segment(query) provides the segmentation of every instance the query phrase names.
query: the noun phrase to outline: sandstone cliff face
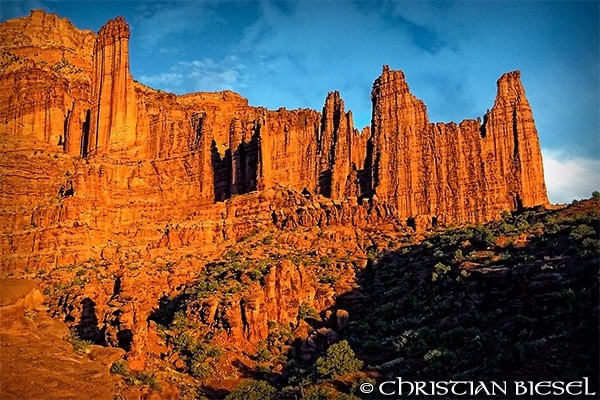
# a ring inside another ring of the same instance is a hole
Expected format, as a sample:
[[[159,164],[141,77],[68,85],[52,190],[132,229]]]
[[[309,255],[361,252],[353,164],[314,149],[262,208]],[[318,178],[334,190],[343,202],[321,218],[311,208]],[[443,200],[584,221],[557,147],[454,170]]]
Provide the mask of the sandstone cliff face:
[[[92,31],[79,31],[68,20],[40,11],[32,11],[30,17],[6,21],[0,30],[0,86],[2,93],[0,98],[0,146],[4,149],[38,148],[53,151],[63,151],[66,145],[65,137],[75,119],[82,118],[80,111],[88,103],[91,81],[91,52],[95,39]]]
[[[482,221],[496,218],[503,211],[548,204],[543,174],[540,148],[531,110],[525,97],[518,70],[504,75],[498,80],[498,93],[493,108],[485,115],[483,124],[478,120],[465,120],[459,124],[429,123],[424,104],[410,93],[402,73],[384,68],[382,76],[375,81],[372,94],[373,106],[373,147],[372,185],[379,200],[392,203],[398,207],[398,214],[408,216],[427,215],[439,222]]]
[[[357,131],[338,91],[327,94],[322,112],[311,110],[272,110],[249,106],[248,101],[233,92],[197,93],[180,96],[157,91],[133,81],[129,71],[128,45],[129,27],[121,17],[108,22],[97,35],[76,29],[67,21],[36,10],[30,16],[0,24],[3,68],[0,78],[0,103],[1,187],[2,258],[4,271],[36,264],[48,267],[97,257],[116,240],[140,252],[161,247],[166,227],[185,227],[188,242],[205,249],[251,229],[245,218],[276,226],[346,224],[359,227],[384,219],[401,225],[414,219],[427,223],[476,222],[498,217],[501,211],[547,204],[540,151],[532,114],[516,71],[505,75],[498,81],[498,97],[483,121],[469,119],[458,124],[429,123],[424,103],[411,94],[403,73],[385,68],[373,87],[373,125]],[[244,210],[261,200],[248,194],[271,189],[327,198],[297,209],[268,207],[263,218]],[[232,201],[241,194],[248,198]]]
[[[121,17],[110,21],[96,34],[75,29],[68,21],[36,10],[30,16],[0,24],[0,270],[4,273],[31,271],[43,276],[49,270],[62,282],[72,282],[71,290],[54,300],[53,308],[79,328],[85,338],[126,349],[131,368],[143,369],[149,345],[156,355],[166,350],[157,344],[156,327],[148,322],[160,300],[181,292],[206,265],[206,260],[222,252],[225,246],[258,231],[276,231],[282,243],[309,251],[311,228],[329,236],[329,247],[363,259],[370,244],[363,232],[399,232],[410,222],[417,228],[435,223],[486,221],[498,217],[502,211],[547,204],[537,132],[518,72],[507,73],[498,80],[498,96],[483,120],[467,120],[460,123],[430,123],[424,103],[411,94],[403,73],[385,67],[372,88],[372,126],[357,130],[339,92],[328,93],[322,110],[273,110],[250,106],[245,98],[230,91],[176,95],[157,91],[133,80],[129,70],[129,27]],[[352,267],[336,287],[318,284],[315,277],[287,261],[274,264],[261,283],[254,282],[235,297],[206,299],[190,303],[189,311],[207,326],[223,326],[230,342],[252,347],[267,337],[270,320],[302,331],[302,358],[311,358],[317,338],[331,340],[335,332],[310,333],[298,320],[299,306],[306,302],[321,312],[332,305],[336,296],[347,291],[354,273]],[[77,265],[89,281],[80,288],[74,282],[82,282]],[[347,237],[357,245],[343,248]]]

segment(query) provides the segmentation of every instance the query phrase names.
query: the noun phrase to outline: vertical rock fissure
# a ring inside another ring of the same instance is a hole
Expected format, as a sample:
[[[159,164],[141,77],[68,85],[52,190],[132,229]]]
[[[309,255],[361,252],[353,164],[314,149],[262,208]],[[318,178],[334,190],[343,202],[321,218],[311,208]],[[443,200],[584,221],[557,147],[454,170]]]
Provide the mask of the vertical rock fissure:
[[[90,129],[90,117],[91,111],[88,109],[86,112],[86,116],[84,121],[82,125],[82,138],[80,146],[80,155],[84,158],[88,156]]]

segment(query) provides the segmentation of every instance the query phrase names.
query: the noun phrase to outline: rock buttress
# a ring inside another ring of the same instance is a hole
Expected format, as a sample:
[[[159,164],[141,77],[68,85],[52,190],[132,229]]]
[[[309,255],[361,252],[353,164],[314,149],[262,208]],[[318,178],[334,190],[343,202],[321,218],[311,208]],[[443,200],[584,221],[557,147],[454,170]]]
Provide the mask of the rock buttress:
[[[417,194],[423,186],[423,175],[422,164],[423,154],[422,133],[428,125],[428,119],[424,103],[411,94],[402,71],[394,71],[384,66],[382,75],[374,82],[372,93],[372,135],[373,145],[372,186],[378,199],[391,202],[397,206],[401,215],[406,216],[418,214],[420,207]]]
[[[81,149],[75,145],[71,145],[72,139],[79,140],[89,105],[90,92],[91,54],[95,37],[93,31],[79,31],[67,20],[40,10],[33,10],[29,16],[4,22],[0,26],[0,122],[0,147],[4,149],[44,149],[48,151],[67,151],[71,154],[78,155]]]
[[[492,109],[486,113],[481,131],[484,138],[483,155],[486,177],[489,183],[488,195],[492,203],[510,209],[525,208],[548,204],[547,193],[544,179],[542,158],[537,131],[535,125],[531,108],[525,94],[520,78],[520,71],[513,71],[503,75],[497,82],[497,95]]]
[[[372,187],[378,200],[396,205],[400,217],[412,217],[426,215],[437,222],[480,222],[496,218],[505,210],[512,210],[548,204],[544,182],[540,147],[530,107],[525,96],[518,71],[505,74],[498,80],[498,93],[493,108],[485,115],[483,124],[478,120],[466,120],[457,125],[453,123],[429,123],[424,104],[410,93],[401,71],[391,71],[385,66],[382,76],[375,81],[372,94],[373,108],[372,131],[373,150],[372,155]]]
[[[353,139],[355,135],[352,113],[344,111],[344,103],[339,93],[335,91],[328,94],[323,111],[319,142],[318,156],[319,160],[318,183],[319,193],[333,199],[342,199],[349,195],[355,195],[356,190],[352,188],[349,180],[351,173],[351,151]]]
[[[117,17],[106,24],[99,31],[93,54],[94,65],[93,80],[93,94],[94,104],[91,114],[91,127],[88,148],[89,152],[99,152],[104,153],[112,151],[129,150],[136,145],[137,105],[133,81],[129,71],[129,57],[128,48],[130,33],[128,25],[122,17]]]

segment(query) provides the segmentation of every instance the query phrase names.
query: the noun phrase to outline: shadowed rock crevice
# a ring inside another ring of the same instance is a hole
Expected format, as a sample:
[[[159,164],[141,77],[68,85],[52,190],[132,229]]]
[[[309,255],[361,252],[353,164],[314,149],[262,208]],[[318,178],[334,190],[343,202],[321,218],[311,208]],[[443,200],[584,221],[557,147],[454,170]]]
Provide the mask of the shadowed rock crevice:
[[[130,351],[133,339],[133,333],[131,329],[126,329],[122,330],[117,333],[118,347],[121,348],[126,351]]]
[[[103,335],[99,327],[99,321],[96,314],[95,303],[91,298],[84,298],[81,302],[81,311],[79,320],[76,327],[76,331],[79,337],[84,340],[88,340],[99,345],[107,345]]]
[[[90,110],[87,110],[85,114],[85,119],[82,125],[81,144],[81,148],[80,153],[81,157],[85,158],[88,154],[89,145],[90,129]]]

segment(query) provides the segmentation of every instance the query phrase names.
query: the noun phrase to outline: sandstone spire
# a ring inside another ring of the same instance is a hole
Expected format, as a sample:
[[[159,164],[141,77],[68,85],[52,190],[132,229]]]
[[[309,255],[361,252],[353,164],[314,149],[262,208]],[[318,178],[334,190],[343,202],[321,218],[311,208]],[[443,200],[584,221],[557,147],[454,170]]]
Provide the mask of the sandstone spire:
[[[349,162],[350,152],[349,145],[351,140],[349,136],[353,128],[351,115],[344,112],[344,103],[338,91],[328,93],[323,109],[320,136],[318,139],[318,155],[319,159],[318,168],[318,177],[319,193],[329,197],[337,199],[344,197],[344,192],[345,184],[349,171]]]
[[[535,125],[532,112],[520,79],[520,71],[513,71],[503,75],[497,82],[497,95],[492,109],[485,115],[482,133],[485,137],[483,152],[483,157],[486,162],[486,176],[490,185],[490,195],[498,201],[505,202],[512,209],[522,207],[529,207],[548,203],[544,180],[542,158],[537,131]]]
[[[388,200],[398,205],[400,212],[406,215],[415,215],[418,211],[415,201],[414,195],[418,190],[421,181],[422,173],[421,163],[422,157],[422,147],[420,141],[420,134],[426,127],[428,123],[426,108],[423,102],[411,94],[402,71],[389,70],[389,66],[384,66],[382,74],[374,83],[372,93],[372,131],[373,145],[372,185],[379,200]]]
[[[132,80],[129,69],[129,59],[128,46],[130,34],[129,27],[123,17],[118,17],[105,24],[99,31],[93,54],[94,63],[93,84],[93,93],[94,105],[91,115],[90,137],[88,147],[90,152],[94,151],[107,152],[111,150],[127,149],[135,144],[137,116],[136,99]]]

